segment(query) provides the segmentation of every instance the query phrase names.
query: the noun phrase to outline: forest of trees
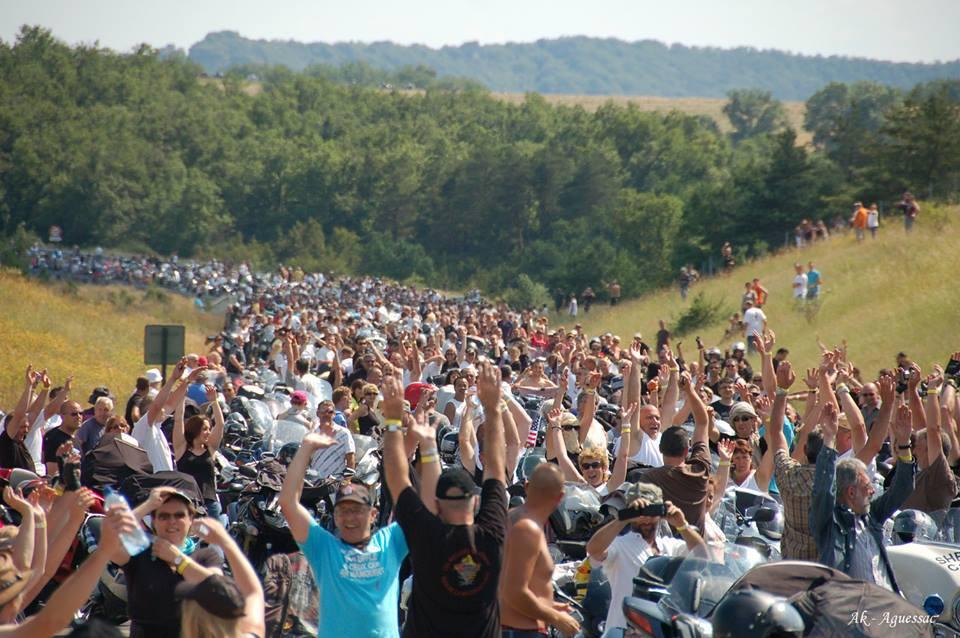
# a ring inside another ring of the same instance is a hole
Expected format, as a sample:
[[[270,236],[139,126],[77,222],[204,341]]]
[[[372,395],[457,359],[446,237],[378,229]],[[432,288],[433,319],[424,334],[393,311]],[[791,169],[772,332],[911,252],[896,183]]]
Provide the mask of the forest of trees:
[[[806,127],[814,133],[815,148],[797,146],[795,131],[785,127],[781,105],[761,90],[733,91],[726,111],[735,129],[725,136],[711,119],[674,112],[655,113],[609,104],[592,113],[573,107],[552,106],[533,93],[521,104],[506,104],[479,90],[431,90],[408,95],[335,83],[327,78],[277,68],[263,74],[261,93],[249,96],[241,80],[229,75],[220,84],[197,80],[203,69],[186,59],[166,59],[147,45],[128,55],[82,46],[70,48],[41,28],[24,28],[14,43],[0,43],[0,231],[8,237],[20,227],[43,236],[50,225],[62,226],[66,243],[236,259],[417,279],[435,285],[500,291],[516,286],[520,273],[551,289],[577,290],[619,277],[628,296],[672,280],[681,264],[701,262],[727,240],[753,255],[779,245],[801,217],[824,218],[847,213],[855,198],[890,205],[906,187],[931,198],[956,198],[960,190],[960,81],[926,83],[904,92],[872,83],[830,84],[809,98]]]
[[[435,69],[439,78],[469,78],[495,91],[603,95],[642,95],[678,97],[722,97],[730,90],[745,86],[763,88],[780,100],[804,100],[829,82],[872,81],[907,90],[918,83],[960,77],[960,60],[935,64],[896,63],[858,58],[796,55],[780,51],[746,48],[726,49],[665,44],[650,40],[635,42],[584,37],[571,37],[498,45],[480,45],[474,42],[434,49],[422,45],[404,46],[389,42],[325,44],[247,39],[232,31],[211,33],[190,48],[189,57],[210,72],[222,72],[239,65],[281,65],[297,72],[317,63],[336,67],[359,62],[387,71],[420,66]]]

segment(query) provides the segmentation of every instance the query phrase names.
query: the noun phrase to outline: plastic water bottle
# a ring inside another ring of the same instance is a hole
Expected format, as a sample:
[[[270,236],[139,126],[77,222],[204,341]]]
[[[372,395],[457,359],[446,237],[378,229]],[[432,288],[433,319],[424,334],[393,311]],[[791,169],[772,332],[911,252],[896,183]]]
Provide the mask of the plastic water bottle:
[[[138,524],[135,531],[121,535],[121,541],[127,554],[132,557],[138,555],[150,547],[151,541],[142,527]],[[105,509],[108,510],[115,505],[119,505],[126,510],[130,511],[129,505],[124,496],[108,487],[105,492],[106,496],[104,504]]]

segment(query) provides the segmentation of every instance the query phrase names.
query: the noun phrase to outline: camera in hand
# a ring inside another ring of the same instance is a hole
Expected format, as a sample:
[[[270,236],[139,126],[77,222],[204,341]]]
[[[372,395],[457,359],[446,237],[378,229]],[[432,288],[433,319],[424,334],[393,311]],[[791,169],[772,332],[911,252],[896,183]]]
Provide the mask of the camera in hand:
[[[632,507],[619,510],[617,514],[618,520],[622,521],[636,518],[642,516],[648,516],[653,517],[666,515],[666,507],[664,503],[647,505],[641,508],[634,508]]]

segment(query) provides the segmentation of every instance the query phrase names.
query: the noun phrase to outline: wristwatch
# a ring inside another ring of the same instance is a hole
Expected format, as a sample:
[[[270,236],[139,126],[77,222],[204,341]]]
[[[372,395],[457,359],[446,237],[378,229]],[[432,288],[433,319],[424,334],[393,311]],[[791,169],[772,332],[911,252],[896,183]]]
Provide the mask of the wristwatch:
[[[178,568],[180,567],[186,558],[186,557],[182,552],[178,551],[176,556],[173,561],[173,565]]]

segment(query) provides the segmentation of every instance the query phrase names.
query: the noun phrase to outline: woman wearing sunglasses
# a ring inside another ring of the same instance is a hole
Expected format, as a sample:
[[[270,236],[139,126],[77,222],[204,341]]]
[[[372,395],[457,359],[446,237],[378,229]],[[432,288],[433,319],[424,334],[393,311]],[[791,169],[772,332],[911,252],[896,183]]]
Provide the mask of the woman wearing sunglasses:
[[[213,548],[196,549],[196,543],[187,536],[196,515],[193,501],[184,493],[169,487],[160,487],[152,490],[148,499],[133,511],[138,521],[150,514],[153,536],[151,548],[133,557],[121,550],[114,562],[123,568],[127,584],[128,600],[128,612],[131,619],[130,638],[157,638],[180,635],[180,624],[177,601],[174,596],[174,588],[181,582],[199,583],[217,572],[211,568],[221,566],[220,554]]]

